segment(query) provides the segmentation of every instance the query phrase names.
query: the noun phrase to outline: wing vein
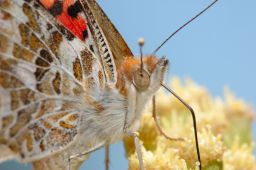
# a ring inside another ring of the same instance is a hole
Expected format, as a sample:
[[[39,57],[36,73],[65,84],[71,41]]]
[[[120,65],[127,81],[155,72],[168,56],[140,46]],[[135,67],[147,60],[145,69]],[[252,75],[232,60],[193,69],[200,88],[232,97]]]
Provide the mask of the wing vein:
[[[0,7],[0,9],[7,13],[8,13],[15,18],[16,21],[19,21],[23,23],[26,27],[27,28],[34,34],[37,38],[45,47],[52,56],[55,56],[53,57],[55,61],[57,61],[57,63],[61,66],[61,64],[58,60],[56,60],[57,57],[53,52],[47,45],[45,42],[46,41],[43,41],[35,31],[30,28],[27,24],[20,20],[16,17],[11,12]],[[77,80],[68,70],[63,67],[59,67],[60,68],[70,76],[73,80],[75,82],[82,87],[83,86],[82,83]]]

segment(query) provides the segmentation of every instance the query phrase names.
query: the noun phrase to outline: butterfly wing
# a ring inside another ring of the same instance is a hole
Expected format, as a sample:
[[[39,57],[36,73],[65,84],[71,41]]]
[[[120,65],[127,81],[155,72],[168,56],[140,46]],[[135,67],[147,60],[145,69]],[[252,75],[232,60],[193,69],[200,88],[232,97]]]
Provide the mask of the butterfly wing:
[[[95,0],[83,0],[83,3],[88,4],[93,15],[97,21],[99,25],[101,25],[105,27],[101,27],[104,34],[108,42],[114,58],[117,68],[124,59],[125,57],[129,57],[133,56],[132,52],[131,51],[126,43],[118,31],[115,27],[111,22],[104,12],[96,2]]]
[[[106,79],[106,83],[111,86],[115,85],[117,78],[116,70],[117,68],[126,56],[131,56],[132,54],[130,50],[125,42],[118,32],[95,1],[91,0],[90,1],[84,0],[72,0],[56,1],[59,3],[54,3],[47,0],[40,0],[40,3],[61,23],[75,35],[85,42],[87,47],[95,54],[100,61],[103,67],[104,72],[104,78]]]
[[[79,108],[84,94],[92,90],[102,90],[105,85],[104,72],[97,54],[88,48],[91,42],[93,46],[93,38],[87,42],[81,41],[80,37],[73,33],[62,24],[37,1],[4,0],[0,2],[0,116],[1,120],[0,125],[0,145],[6,145],[22,161],[30,161],[44,157],[55,153],[64,149],[72,143],[76,138],[79,131],[79,119],[81,115]]]
[[[132,56],[132,54],[126,43],[113,25],[99,6],[94,0],[77,0],[67,11],[74,16],[77,16],[80,12],[80,11],[75,9],[81,9],[81,11],[81,13],[85,15],[86,20],[88,24],[88,29],[91,35],[96,43],[96,49],[94,49],[98,55],[100,60],[102,63],[104,70],[104,74],[108,85],[115,85],[117,78],[117,71],[118,67],[125,57]]]

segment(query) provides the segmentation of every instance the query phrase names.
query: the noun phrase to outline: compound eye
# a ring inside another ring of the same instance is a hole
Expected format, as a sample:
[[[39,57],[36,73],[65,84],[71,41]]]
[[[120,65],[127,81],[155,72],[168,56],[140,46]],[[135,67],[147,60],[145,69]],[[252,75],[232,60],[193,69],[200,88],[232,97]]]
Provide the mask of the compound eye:
[[[134,84],[137,89],[137,90],[142,91],[146,90],[149,86],[150,82],[150,77],[148,73],[143,69],[144,70],[139,69],[136,71],[135,72],[133,76],[133,80]]]

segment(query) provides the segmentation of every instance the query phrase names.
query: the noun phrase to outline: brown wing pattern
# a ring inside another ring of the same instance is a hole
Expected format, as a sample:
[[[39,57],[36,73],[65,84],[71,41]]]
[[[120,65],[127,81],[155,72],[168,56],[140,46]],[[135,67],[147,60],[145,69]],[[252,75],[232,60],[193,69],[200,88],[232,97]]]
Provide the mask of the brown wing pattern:
[[[79,122],[81,114],[81,106],[85,107],[83,101],[85,101],[84,97],[96,92],[104,90],[105,82],[112,84],[116,84],[116,70],[125,57],[133,55],[124,40],[99,6],[94,0],[76,0],[71,5],[79,3],[83,9],[81,12],[86,19],[89,28],[87,41],[83,41],[73,34],[72,31],[59,22],[56,18],[44,5],[52,1],[44,0],[0,0],[0,146],[6,147],[15,157],[24,162],[37,160],[54,154],[68,147],[75,140],[79,130]],[[67,0],[57,2],[73,2]],[[4,157],[2,156],[0,152],[0,158]],[[41,2],[45,3],[43,6]]]
[[[75,140],[79,130],[79,121],[80,113],[79,108],[84,94],[89,92],[92,89],[99,90],[104,87],[104,80],[102,68],[98,60],[85,44],[74,36],[66,29],[61,25],[36,1],[5,0],[0,2],[0,145],[8,147],[18,159],[25,162],[41,158],[47,156],[64,149]]]
[[[101,27],[105,35],[108,42],[114,58],[117,68],[124,59],[124,58],[130,56],[128,57],[133,56],[132,52],[131,51],[126,43],[118,31],[115,27],[111,22],[104,12],[100,7],[95,0],[82,0],[83,2],[88,4],[99,25],[101,25],[105,27]]]

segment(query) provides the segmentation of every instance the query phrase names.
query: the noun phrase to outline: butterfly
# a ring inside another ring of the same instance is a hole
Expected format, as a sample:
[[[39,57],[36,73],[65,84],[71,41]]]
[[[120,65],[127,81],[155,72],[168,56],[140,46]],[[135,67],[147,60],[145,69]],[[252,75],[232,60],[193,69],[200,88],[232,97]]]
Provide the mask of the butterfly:
[[[164,58],[159,59],[152,55],[139,58],[135,57],[121,36],[95,0],[0,0],[0,146],[1,150],[0,157],[0,163],[13,158],[23,163],[32,162],[34,169],[76,169],[87,158],[89,153],[123,138],[125,134],[133,137],[137,148],[138,158],[143,166],[142,156],[140,155],[137,131],[141,114],[145,105],[162,85],[164,75],[168,67],[168,60]]]

